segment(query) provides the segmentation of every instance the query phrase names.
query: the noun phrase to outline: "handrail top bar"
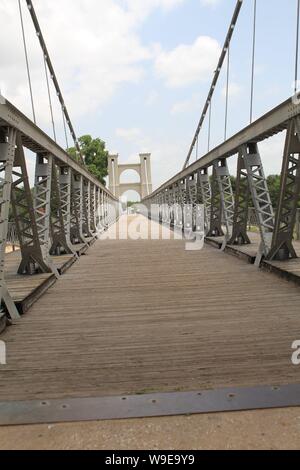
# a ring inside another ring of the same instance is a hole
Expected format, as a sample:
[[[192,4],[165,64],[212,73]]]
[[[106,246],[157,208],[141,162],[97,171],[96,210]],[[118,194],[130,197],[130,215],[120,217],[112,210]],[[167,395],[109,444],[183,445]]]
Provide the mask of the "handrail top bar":
[[[1,95],[0,96],[0,126],[7,126],[15,128],[21,133],[23,146],[36,153],[49,153],[53,155],[56,160],[56,163],[61,166],[67,166],[91,182],[109,195],[112,199],[116,200],[115,196],[103,185],[98,181],[96,177],[89,172],[87,168],[80,163],[75,161],[71,156],[50,137],[12,104]]]
[[[300,115],[300,104],[294,103],[294,97],[291,97],[261,117],[218,146],[213,149],[209,152],[170,179],[151,194],[143,200],[149,199],[181,180],[193,175],[199,170],[212,166],[216,160],[229,157],[238,153],[240,147],[248,143],[255,143],[260,142],[272,136],[281,132],[287,128],[288,123],[292,118]]]

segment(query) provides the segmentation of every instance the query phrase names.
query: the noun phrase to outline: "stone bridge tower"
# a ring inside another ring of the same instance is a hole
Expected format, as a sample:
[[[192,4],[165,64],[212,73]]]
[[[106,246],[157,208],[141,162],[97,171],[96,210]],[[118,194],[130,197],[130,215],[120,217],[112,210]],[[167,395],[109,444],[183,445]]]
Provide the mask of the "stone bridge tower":
[[[132,190],[137,192],[140,196],[141,200],[152,193],[152,184],[151,161],[151,154],[147,153],[139,155],[140,159],[140,163],[134,164],[119,164],[119,155],[110,155],[108,161],[109,185],[109,189],[114,195],[116,197],[120,199],[125,192]],[[133,170],[137,172],[140,177],[140,183],[129,183],[121,184],[120,182],[121,174],[128,170]]]

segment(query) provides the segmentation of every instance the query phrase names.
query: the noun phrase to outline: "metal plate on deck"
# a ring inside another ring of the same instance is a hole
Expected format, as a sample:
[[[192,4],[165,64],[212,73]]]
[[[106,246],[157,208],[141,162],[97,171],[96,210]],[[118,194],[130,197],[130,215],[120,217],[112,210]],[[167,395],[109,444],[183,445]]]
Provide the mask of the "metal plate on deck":
[[[34,401],[14,401],[0,402],[0,425],[40,424],[45,423],[71,422],[135,418],[222,412],[291,407],[300,406],[300,384],[291,384],[278,387],[274,386],[267,386],[247,388],[231,388],[193,392],[160,393],[154,394],[111,397],[62,399]]]

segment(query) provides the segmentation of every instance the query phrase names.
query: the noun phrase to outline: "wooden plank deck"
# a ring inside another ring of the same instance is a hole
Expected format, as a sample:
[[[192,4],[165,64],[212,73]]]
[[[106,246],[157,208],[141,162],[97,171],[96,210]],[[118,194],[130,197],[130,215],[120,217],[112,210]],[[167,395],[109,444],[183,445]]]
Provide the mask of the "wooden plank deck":
[[[300,285],[300,241],[294,241],[293,244],[296,252],[299,257],[298,259],[294,259],[287,261],[262,261],[262,267],[263,269],[295,283]],[[252,244],[239,246],[235,245],[227,246],[225,251],[249,262],[250,263],[254,263],[260,244],[260,235],[257,233],[249,232],[248,235]],[[207,243],[218,248],[222,247],[223,237],[207,237]]]
[[[7,253],[5,259],[5,278],[9,292],[17,306],[18,309],[22,314],[28,311],[28,310],[56,281],[55,275],[50,273],[39,274],[31,276],[25,276],[17,274],[17,272],[21,259],[21,255],[20,251],[14,251],[16,252]],[[73,255],[63,255],[61,256],[53,256],[52,258],[55,265],[59,272],[62,274],[77,260]]]
[[[95,243],[89,250],[31,309],[24,317],[6,330],[1,337],[7,344],[7,366],[0,369],[0,400],[18,400],[84,397],[207,389],[235,386],[276,385],[299,382],[299,368],[291,364],[291,343],[300,337],[300,294],[299,287],[207,245],[201,252],[185,252],[183,241],[115,240],[103,239]],[[143,231],[147,233],[147,221],[143,218]]]

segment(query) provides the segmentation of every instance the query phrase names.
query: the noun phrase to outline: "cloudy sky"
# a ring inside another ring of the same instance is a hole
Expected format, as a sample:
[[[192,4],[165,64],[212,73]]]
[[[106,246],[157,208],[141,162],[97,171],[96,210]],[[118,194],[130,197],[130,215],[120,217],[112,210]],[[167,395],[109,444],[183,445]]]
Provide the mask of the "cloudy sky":
[[[119,153],[121,163],[134,162],[140,152],[148,151],[152,153],[153,186],[157,186],[181,168],[195,130],[233,11],[237,0],[35,0],[34,5],[78,136],[87,133],[104,139],[110,152]],[[296,0],[258,0],[257,47],[255,78],[255,117],[259,116],[291,95],[294,72],[296,14]],[[31,118],[31,113],[17,0],[0,0],[0,91],[4,95]],[[245,0],[231,48],[230,92],[228,133],[232,134],[248,124],[249,118],[253,0]],[[50,119],[42,56],[24,0],[22,0],[24,13],[38,125],[51,134]],[[225,86],[225,73],[223,73],[215,95],[212,111],[212,146],[221,143],[224,134]],[[279,172],[283,137],[278,136],[261,146],[267,173]],[[55,114],[60,144],[64,145],[60,110],[56,104]],[[207,149],[207,129],[204,125],[199,152],[204,154]]]

